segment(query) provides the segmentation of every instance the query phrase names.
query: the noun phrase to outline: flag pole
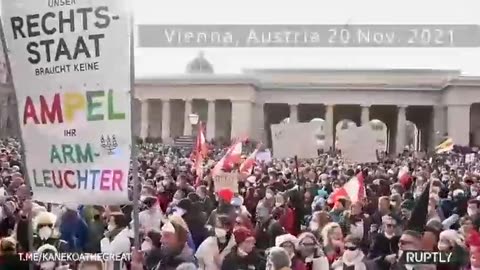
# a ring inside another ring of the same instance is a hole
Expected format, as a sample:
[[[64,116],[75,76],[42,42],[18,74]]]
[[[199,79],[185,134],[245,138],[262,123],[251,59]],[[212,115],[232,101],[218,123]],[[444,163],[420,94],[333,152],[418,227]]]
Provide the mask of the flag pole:
[[[138,170],[137,151],[138,153],[136,138],[134,134],[134,120],[133,113],[135,112],[134,107],[133,101],[135,97],[135,40],[134,29],[135,25],[134,20],[134,9],[133,0],[130,0],[130,42],[130,102],[131,108],[130,112],[131,128],[131,150],[132,170],[133,192],[133,222],[134,240],[134,244],[135,250],[140,250],[140,239],[139,230],[140,230],[139,213],[140,185],[138,174]]]
[[[297,181],[299,180],[299,171],[298,158],[296,154],[294,157],[295,165],[295,169],[296,173]]]
[[[25,151],[25,145],[23,140],[21,124],[21,118],[19,114],[17,97],[13,80],[13,76],[10,63],[7,44],[3,24],[3,18],[4,17],[0,16],[0,35],[1,43],[3,47],[3,51],[7,72],[7,82],[13,89],[13,94],[14,98],[18,122],[18,127],[20,146],[20,151],[22,162],[23,175],[25,183],[31,193],[32,189],[28,174],[26,158]],[[27,215],[27,219],[28,225],[27,229],[28,233],[28,252],[34,252],[33,241],[33,228],[32,213],[31,208]],[[33,268],[33,262],[29,262],[29,269],[32,270]],[[31,195],[29,194],[31,201]]]

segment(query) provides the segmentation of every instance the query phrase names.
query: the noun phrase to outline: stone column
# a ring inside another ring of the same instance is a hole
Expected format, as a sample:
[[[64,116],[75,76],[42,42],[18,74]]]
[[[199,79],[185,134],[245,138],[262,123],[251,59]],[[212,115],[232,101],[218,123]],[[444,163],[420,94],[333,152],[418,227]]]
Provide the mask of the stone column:
[[[252,102],[248,100],[243,101],[232,101],[232,108],[231,137],[232,139],[242,137],[251,137],[252,115]]]
[[[215,100],[208,100],[208,110],[207,117],[206,136],[207,140],[211,140],[215,138],[216,122],[216,113]]]
[[[325,146],[327,150],[331,147],[335,146],[334,145],[334,105],[326,105],[325,122],[325,128],[324,126],[325,134]]]
[[[162,105],[162,131],[161,136],[163,141],[165,142],[169,140],[171,136],[170,126],[171,116],[170,100],[163,100]]]
[[[433,107],[432,120],[431,119],[432,126],[430,132],[430,141],[429,146],[430,150],[434,149],[436,145],[438,145],[444,136],[444,135],[447,131],[446,118],[446,107],[443,105],[436,105]]]
[[[470,105],[466,105],[462,104],[463,105],[448,105],[447,112],[448,136],[453,139],[454,144],[465,146],[469,145],[470,138],[469,134],[470,130]]]
[[[147,99],[143,100],[141,100],[141,123],[140,136],[142,139],[146,139],[149,135],[149,110],[150,112],[149,105],[149,100]]]
[[[298,104],[289,104],[290,109],[290,113],[289,120],[290,118],[290,123],[298,123]]]
[[[254,103],[254,112],[252,115],[252,120],[254,121],[255,125],[255,133],[254,135],[256,140],[265,144],[267,144],[267,141],[265,129],[265,118],[264,103],[262,102],[256,102],[258,103]]]
[[[362,105],[361,108],[361,125],[364,126],[369,124],[370,120],[370,114],[369,110],[370,106],[368,105]]]
[[[402,105],[401,104],[398,108],[397,122],[396,139],[396,148],[395,148],[397,153],[401,153],[405,149],[406,139],[406,107],[408,106]]]
[[[184,130],[183,135],[186,136],[192,136],[192,126],[189,119],[189,115],[192,114],[192,100],[185,100],[185,104],[184,121]]]

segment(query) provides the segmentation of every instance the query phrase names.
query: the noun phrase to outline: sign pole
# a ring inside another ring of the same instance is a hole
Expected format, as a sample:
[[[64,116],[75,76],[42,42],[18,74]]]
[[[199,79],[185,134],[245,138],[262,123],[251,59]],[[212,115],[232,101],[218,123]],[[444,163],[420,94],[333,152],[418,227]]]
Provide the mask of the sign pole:
[[[134,18],[134,9],[133,0],[131,0],[130,3],[130,80],[131,88],[130,93],[131,115],[131,133],[132,137],[131,142],[131,150],[132,170],[133,192],[133,216],[134,244],[135,250],[140,250],[140,240],[139,229],[140,224],[139,219],[139,210],[140,188],[140,184],[138,174],[137,147],[136,138],[134,134],[134,119],[133,114],[134,110],[133,101],[135,97],[135,40],[134,29],[135,25]]]
[[[21,118],[18,114],[18,102],[13,81],[12,76],[11,67],[9,59],[8,51],[3,24],[3,20],[0,15],[0,35],[1,43],[3,47],[3,52],[5,59],[7,74],[7,83],[10,82],[9,84],[13,87],[14,91],[14,98],[16,105],[16,111],[18,116],[19,124],[21,126]],[[31,193],[32,190],[28,175],[27,165],[25,151],[25,145],[23,141],[22,130],[20,126],[18,131],[20,135],[19,138],[21,150],[20,151],[22,160],[23,174],[26,185]],[[33,241],[33,231],[32,212],[27,213],[28,229],[28,252],[34,252]],[[29,264],[29,269],[33,269],[33,262]]]

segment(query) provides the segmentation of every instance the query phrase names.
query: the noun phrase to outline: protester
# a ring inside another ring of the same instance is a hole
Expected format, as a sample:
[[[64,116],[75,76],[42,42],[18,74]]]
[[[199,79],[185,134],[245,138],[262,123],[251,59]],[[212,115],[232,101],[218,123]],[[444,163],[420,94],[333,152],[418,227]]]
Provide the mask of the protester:
[[[312,159],[274,159],[266,162],[256,161],[254,166],[247,174],[239,173],[238,188],[215,188],[214,167],[225,154],[224,147],[211,143],[201,167],[203,176],[199,177],[189,148],[147,143],[139,144],[139,185],[141,189],[139,225],[141,247],[132,250],[134,232],[132,206],[47,205],[30,199],[30,192],[23,178],[24,174],[19,145],[14,139],[0,141],[1,174],[0,199],[0,251],[3,255],[29,251],[29,230],[33,230],[33,250],[95,252],[133,253],[132,261],[106,265],[108,269],[189,269],[279,269],[283,267],[294,270],[359,269],[432,269],[433,265],[406,265],[403,257],[404,251],[424,250],[453,252],[456,262],[438,265],[436,269],[478,269],[479,263],[480,237],[476,240],[480,224],[479,195],[480,163],[477,157],[472,163],[465,164],[465,154],[452,151],[441,154],[429,153],[424,157],[417,157],[409,149],[397,156],[385,155],[376,164],[351,164],[344,161],[339,153],[331,151]],[[363,174],[364,196],[355,197],[346,193],[342,196],[335,195],[344,188],[347,181]],[[224,172],[237,172],[242,159],[232,159],[235,163],[223,167]],[[98,269],[94,262],[70,266],[76,269]],[[250,144],[244,142],[243,153],[246,157],[254,150]],[[22,265],[19,260],[8,259],[9,265]],[[42,265],[49,269],[53,265]]]

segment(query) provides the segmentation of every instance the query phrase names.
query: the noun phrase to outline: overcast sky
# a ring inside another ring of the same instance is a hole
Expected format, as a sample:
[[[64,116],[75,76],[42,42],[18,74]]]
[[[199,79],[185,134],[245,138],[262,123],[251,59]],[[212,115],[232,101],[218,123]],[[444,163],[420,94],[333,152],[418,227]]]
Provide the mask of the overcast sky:
[[[404,0],[400,1],[388,0],[377,1],[369,0],[332,1],[324,0],[307,1],[303,0],[243,0],[239,1],[225,0],[180,0],[170,1],[148,0],[135,0],[135,19],[137,24],[347,24],[480,24],[480,2],[476,0]],[[366,48],[297,48],[293,49],[275,48],[228,48],[222,49],[204,48],[205,56],[214,66],[216,73],[237,73],[246,68],[406,68],[461,69],[464,74],[473,75],[480,75],[480,48],[426,48],[422,49]],[[164,49],[138,49],[136,51],[136,74],[142,77],[162,74],[183,73],[187,63],[197,55],[199,48]]]

